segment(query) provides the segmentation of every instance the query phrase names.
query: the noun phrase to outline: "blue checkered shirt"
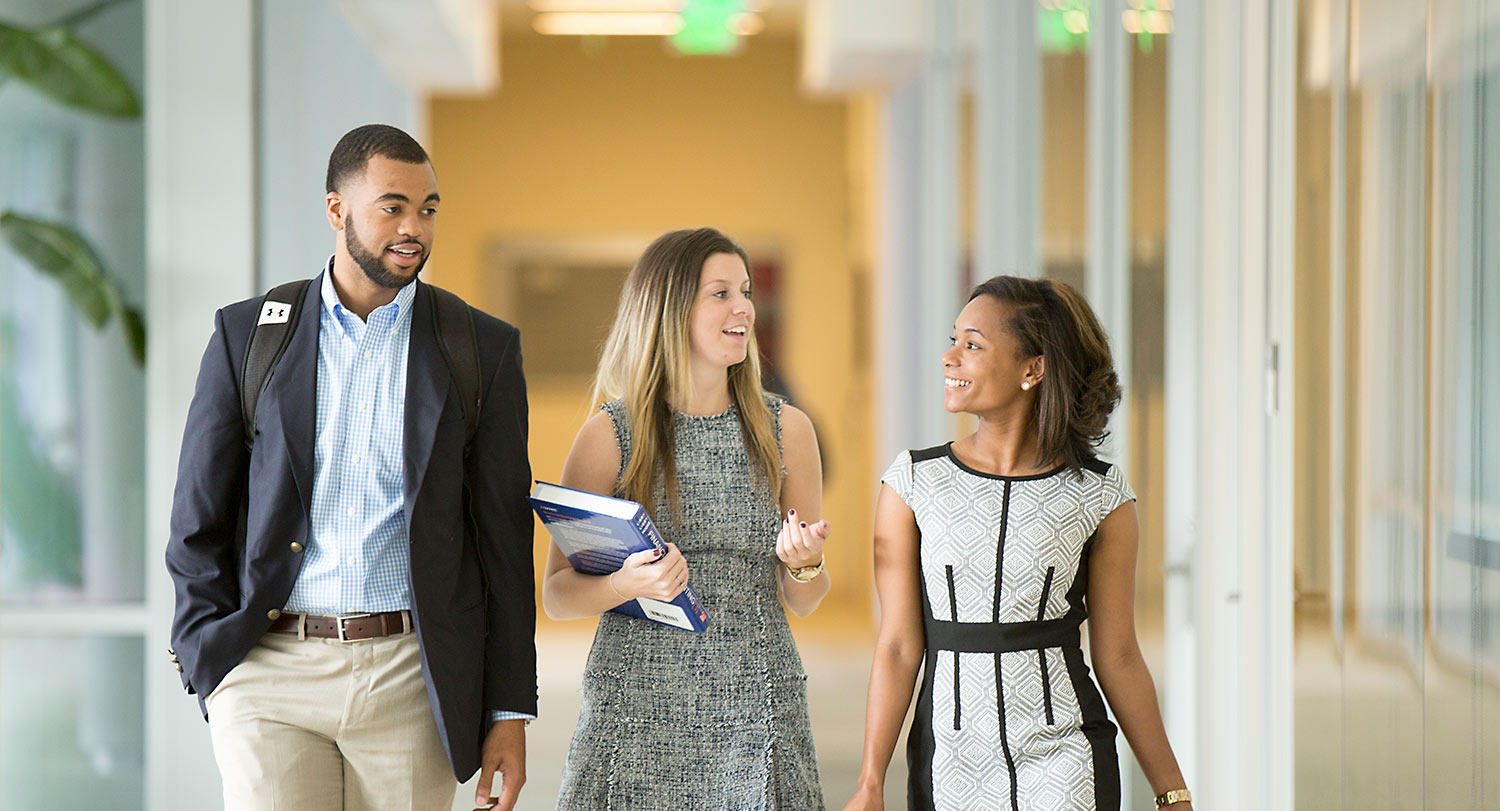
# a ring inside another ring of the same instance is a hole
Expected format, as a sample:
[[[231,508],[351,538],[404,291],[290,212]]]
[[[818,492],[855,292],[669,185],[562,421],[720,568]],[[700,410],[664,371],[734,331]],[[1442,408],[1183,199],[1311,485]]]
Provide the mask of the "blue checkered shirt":
[[[364,321],[342,305],[332,282],[332,257],[322,275],[316,390],[316,431],[310,533],[300,571],[285,608],[291,612],[334,615],[411,609],[409,552],[404,513],[404,440],[407,367],[415,283],[402,287],[391,303],[375,308]],[[529,714],[494,711],[492,720],[534,718]]]

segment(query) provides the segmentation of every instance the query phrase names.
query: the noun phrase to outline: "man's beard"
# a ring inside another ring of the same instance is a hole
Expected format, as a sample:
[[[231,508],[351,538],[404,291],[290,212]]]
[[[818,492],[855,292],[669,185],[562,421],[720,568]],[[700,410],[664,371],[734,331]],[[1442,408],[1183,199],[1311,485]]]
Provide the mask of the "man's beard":
[[[345,238],[348,251],[370,281],[381,287],[388,289],[400,289],[415,280],[424,266],[429,256],[429,251],[423,245],[421,259],[408,276],[388,269],[383,263],[382,256],[369,251],[355,232],[352,215],[345,218]],[[413,240],[399,244],[421,244]]]

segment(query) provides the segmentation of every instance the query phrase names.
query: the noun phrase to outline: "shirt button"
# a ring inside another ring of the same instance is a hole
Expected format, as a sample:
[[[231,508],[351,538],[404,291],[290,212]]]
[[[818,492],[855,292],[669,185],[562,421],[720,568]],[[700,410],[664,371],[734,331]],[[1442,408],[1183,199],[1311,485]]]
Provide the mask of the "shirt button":
[[[278,609],[273,608],[268,611],[267,615],[269,619],[274,620],[278,619],[281,615],[282,612]]]
[[[365,358],[368,359],[372,357],[372,353],[370,351],[366,351],[364,354]]]
[[[356,510],[354,508],[350,508],[347,513],[350,518],[354,518],[356,514]]]
[[[353,456],[353,461],[358,464],[361,460],[361,455],[357,454]]]
[[[290,545],[290,549],[295,553],[300,553],[304,550],[304,546],[298,542],[292,542]]]
[[[347,560],[347,563],[351,566],[356,565],[357,561],[354,556],[350,556]]]

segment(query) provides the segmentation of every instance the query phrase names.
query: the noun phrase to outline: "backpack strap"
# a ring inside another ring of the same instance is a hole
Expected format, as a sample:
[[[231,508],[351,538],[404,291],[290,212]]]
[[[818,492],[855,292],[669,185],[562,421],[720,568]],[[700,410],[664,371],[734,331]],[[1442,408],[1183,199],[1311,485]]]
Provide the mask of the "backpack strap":
[[[457,295],[432,285],[424,285],[431,294],[429,298],[439,346],[459,392],[466,428],[464,451],[468,455],[478,427],[482,401],[482,384],[477,340],[471,308]]]
[[[290,342],[296,327],[311,279],[304,279],[281,284],[271,289],[263,298],[259,316],[251,331],[243,365],[240,389],[246,448],[253,447],[256,427],[256,410],[259,398],[268,383],[274,369]]]
[[[462,507],[466,522],[465,532],[471,532],[486,601],[493,592],[477,522],[474,518],[470,471],[473,442],[478,426],[482,403],[482,384],[477,340],[471,308],[457,295],[429,284],[423,284],[431,294],[428,298],[440,348],[459,393],[466,429],[463,453],[465,465],[462,488]],[[485,634],[489,633],[490,615],[485,611]]]

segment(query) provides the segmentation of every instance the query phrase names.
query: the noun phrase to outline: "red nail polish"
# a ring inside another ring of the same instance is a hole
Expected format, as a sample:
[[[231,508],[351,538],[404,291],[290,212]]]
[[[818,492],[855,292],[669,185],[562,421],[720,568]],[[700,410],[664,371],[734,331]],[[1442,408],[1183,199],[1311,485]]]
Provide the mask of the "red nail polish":
[[[808,526],[805,522],[801,522],[799,526],[804,529]]]

